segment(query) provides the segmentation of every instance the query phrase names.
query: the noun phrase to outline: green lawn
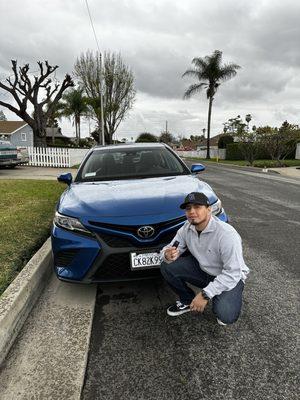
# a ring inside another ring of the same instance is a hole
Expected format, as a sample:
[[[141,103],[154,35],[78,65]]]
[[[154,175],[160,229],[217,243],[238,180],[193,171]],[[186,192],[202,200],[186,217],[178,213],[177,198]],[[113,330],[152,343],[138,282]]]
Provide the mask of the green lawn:
[[[0,180],[0,284],[0,296],[6,288],[33,255],[49,236],[56,203],[60,195],[66,186],[54,181],[20,180]]]
[[[255,161],[254,162],[254,167],[264,168],[265,166],[268,168],[274,168],[279,167],[277,166],[276,161],[270,160],[257,160]],[[228,164],[230,164],[242,166],[249,166],[248,162],[244,160],[219,160],[219,163]],[[297,160],[294,159],[290,160],[284,160],[283,163],[285,167],[296,166],[300,166],[300,160]],[[184,157],[185,159],[190,160],[200,161],[207,162],[217,162],[216,158],[212,158],[209,160],[203,159],[205,158],[188,157]]]

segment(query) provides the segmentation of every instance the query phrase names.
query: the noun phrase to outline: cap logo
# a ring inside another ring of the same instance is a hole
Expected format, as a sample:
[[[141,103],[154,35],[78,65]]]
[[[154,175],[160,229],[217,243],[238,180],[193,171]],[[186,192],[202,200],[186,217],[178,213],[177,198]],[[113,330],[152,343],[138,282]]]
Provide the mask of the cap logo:
[[[193,193],[189,195],[189,200],[195,200],[195,195]]]

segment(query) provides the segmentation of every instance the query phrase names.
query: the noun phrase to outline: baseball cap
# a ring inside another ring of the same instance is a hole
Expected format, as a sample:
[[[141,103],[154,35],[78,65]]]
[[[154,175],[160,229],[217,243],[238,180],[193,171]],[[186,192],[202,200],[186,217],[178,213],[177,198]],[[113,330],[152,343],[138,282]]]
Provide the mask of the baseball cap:
[[[181,209],[185,209],[188,204],[196,204],[201,205],[210,206],[209,200],[205,194],[200,192],[191,192],[193,193],[189,193],[185,198],[184,201],[180,206]]]

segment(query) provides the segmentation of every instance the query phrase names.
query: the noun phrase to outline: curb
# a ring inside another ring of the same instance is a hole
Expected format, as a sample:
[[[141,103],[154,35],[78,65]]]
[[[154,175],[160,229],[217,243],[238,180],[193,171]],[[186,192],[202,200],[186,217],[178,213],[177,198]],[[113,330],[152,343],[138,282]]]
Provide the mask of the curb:
[[[2,364],[25,321],[35,303],[38,298],[52,271],[49,267],[52,255],[51,250],[51,242],[49,237],[44,244],[30,260],[1,296],[0,303],[0,365]]]

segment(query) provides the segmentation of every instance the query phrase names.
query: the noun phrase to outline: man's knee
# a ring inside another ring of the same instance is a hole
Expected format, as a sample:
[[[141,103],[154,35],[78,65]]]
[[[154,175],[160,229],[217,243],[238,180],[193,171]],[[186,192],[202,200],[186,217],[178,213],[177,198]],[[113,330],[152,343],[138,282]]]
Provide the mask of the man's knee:
[[[238,319],[240,314],[240,309],[238,310],[233,309],[231,305],[225,302],[215,302],[213,306],[213,311],[217,318],[222,322],[226,324],[231,324],[235,323]]]
[[[168,266],[170,265],[164,262],[162,262],[160,266],[160,270],[162,275],[165,277],[168,273]]]

